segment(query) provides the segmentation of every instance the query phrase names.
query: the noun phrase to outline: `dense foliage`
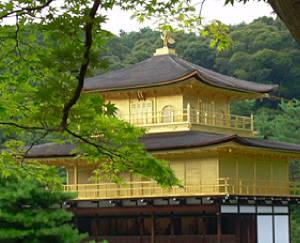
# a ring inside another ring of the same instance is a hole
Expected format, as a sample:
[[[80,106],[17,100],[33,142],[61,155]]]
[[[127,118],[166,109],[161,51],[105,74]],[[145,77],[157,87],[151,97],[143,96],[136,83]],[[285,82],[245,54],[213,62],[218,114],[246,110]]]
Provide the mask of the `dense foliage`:
[[[75,243],[87,236],[85,235],[80,235],[77,229],[73,229],[72,223],[68,222],[72,219],[73,214],[60,208],[53,208],[53,206],[61,204],[75,197],[75,194],[65,193],[58,189],[54,190],[46,190],[47,183],[24,177],[9,176],[8,178],[2,177],[0,179],[0,242],[12,243],[16,243],[20,242],[25,243],[63,243],[70,242]]]
[[[291,33],[298,44],[300,47],[300,33],[299,29],[300,23],[300,17],[298,14],[300,11],[300,5],[298,0],[257,0],[259,1],[263,1],[269,4],[277,15],[285,24]],[[235,2],[242,2],[246,4],[246,3],[250,1],[251,0],[225,0],[225,4],[230,4],[234,5]]]

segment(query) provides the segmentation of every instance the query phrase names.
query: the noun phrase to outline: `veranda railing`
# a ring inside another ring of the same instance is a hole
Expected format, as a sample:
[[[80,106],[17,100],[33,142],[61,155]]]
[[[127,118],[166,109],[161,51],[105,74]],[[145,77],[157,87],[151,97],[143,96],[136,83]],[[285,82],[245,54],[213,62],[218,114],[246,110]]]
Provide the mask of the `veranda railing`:
[[[143,112],[128,114],[122,114],[119,118],[127,122],[137,125],[167,124],[174,124],[179,123],[186,122],[211,126],[215,126],[253,131],[253,116],[248,117],[246,116],[240,116],[221,113],[223,112],[204,111],[193,109],[188,105],[186,109],[173,110],[154,112]]]
[[[247,180],[236,180],[228,178],[220,178],[212,179],[206,180],[187,180],[182,182],[183,187],[162,188],[152,181],[128,182],[125,186],[112,183],[104,183],[68,185],[64,185],[63,188],[66,191],[75,191],[79,193],[77,199],[105,199],[128,198],[153,197],[199,196],[226,195],[262,196],[296,197],[300,197],[300,183],[291,182],[269,181]]]

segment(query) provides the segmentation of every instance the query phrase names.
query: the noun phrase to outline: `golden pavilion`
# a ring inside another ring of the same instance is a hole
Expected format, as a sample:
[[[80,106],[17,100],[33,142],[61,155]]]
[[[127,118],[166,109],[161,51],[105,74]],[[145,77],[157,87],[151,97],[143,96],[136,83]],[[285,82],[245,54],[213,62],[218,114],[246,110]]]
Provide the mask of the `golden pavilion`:
[[[251,82],[223,75],[186,61],[177,56],[176,52],[165,45],[149,59],[128,67],[102,75],[85,79],[85,92],[96,92],[117,107],[117,116],[127,122],[146,129],[148,134],[140,139],[147,150],[158,158],[167,160],[177,176],[182,182],[183,188],[176,187],[165,189],[156,185],[155,181],[136,177],[129,174],[124,176],[128,187],[106,182],[97,182],[88,180],[97,166],[76,158],[71,152],[75,145],[67,143],[61,145],[53,143],[35,146],[27,157],[37,158],[46,163],[65,167],[67,171],[67,182],[63,190],[79,192],[77,199],[62,206],[73,212],[75,225],[81,232],[88,232],[91,239],[98,241],[105,239],[112,243],[157,243],[161,242],[180,243],[186,242],[191,243],[290,243],[289,206],[293,203],[298,203],[300,192],[299,184],[289,181],[288,163],[300,157],[300,145],[263,140],[254,138],[253,117],[239,116],[230,113],[230,104],[234,101],[267,97],[276,86]]]

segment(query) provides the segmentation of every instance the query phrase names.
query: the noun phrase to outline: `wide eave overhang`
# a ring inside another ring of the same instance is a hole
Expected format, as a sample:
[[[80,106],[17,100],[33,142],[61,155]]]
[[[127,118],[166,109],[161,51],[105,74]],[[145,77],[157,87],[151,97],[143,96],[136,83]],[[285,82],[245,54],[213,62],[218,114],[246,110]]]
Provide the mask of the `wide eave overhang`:
[[[98,76],[85,79],[85,92],[99,92],[122,91],[138,89],[164,86],[166,85],[179,83],[193,77],[197,79],[198,81],[210,86],[235,91],[250,93],[256,93],[263,94],[271,91],[278,86],[276,85],[264,84],[247,81],[223,75],[184,60],[176,56],[170,55],[163,55],[159,56],[154,56],[144,61],[122,69]]]
[[[239,145],[241,148],[250,149],[248,148],[255,149],[285,154],[289,157],[300,157],[300,145],[259,139],[243,137],[236,135],[226,135],[209,133],[194,131],[188,131],[184,132],[169,132],[165,133],[149,134],[139,139],[139,142],[143,143],[147,151],[154,153],[160,153],[166,151],[174,151],[179,150],[184,151],[188,149],[207,148],[217,145],[222,145],[230,147],[233,144]],[[71,153],[77,145],[76,143],[71,144],[67,142],[64,144],[51,143],[34,146],[30,152],[26,157],[29,158],[48,158],[69,157],[73,157],[77,155]]]

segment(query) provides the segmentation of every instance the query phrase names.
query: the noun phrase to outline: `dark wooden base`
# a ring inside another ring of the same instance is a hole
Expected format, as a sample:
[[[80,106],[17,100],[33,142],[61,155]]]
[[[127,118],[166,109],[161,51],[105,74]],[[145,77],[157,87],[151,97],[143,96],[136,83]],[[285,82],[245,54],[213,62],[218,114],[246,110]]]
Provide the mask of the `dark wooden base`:
[[[181,236],[174,236],[173,238],[173,242],[176,243],[217,243],[218,241],[218,236],[216,235],[206,236],[205,238],[201,235],[189,236],[191,235],[185,235]],[[140,243],[140,237],[138,236],[103,236],[99,238],[100,242],[104,240],[106,240],[110,243]],[[221,239],[221,243],[233,243],[237,242],[236,237],[235,235],[223,235]],[[156,243],[167,243],[172,242],[171,240],[171,236],[157,236],[156,239]],[[144,236],[143,239],[142,243],[151,243],[151,236]],[[95,240],[95,238],[94,237],[90,237],[85,241]]]

